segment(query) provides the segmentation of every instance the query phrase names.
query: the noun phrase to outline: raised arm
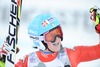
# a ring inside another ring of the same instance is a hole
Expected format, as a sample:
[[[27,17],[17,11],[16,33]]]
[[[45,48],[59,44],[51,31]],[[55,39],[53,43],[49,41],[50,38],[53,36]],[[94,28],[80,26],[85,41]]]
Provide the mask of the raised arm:
[[[98,59],[100,58],[100,44],[96,44],[98,45],[90,46],[78,46],[72,49],[67,49],[65,50],[69,53],[68,54],[72,67],[77,67],[77,66],[80,62],[84,62]]]

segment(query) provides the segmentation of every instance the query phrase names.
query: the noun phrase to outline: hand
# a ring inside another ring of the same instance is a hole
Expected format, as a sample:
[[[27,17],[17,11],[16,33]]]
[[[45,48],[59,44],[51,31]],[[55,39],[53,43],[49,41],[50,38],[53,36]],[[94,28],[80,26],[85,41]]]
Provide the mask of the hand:
[[[6,54],[6,52],[1,49],[3,48],[0,48],[0,64],[3,63],[5,63],[6,57],[7,52]],[[2,66],[1,65],[1,67],[2,67]]]
[[[2,47],[1,49],[0,47],[0,61],[5,62],[6,58],[6,55],[10,52],[12,52],[9,45],[8,45],[6,41],[4,41],[4,43]],[[18,47],[17,46],[16,53],[16,54],[20,51]]]
[[[99,35],[100,33],[100,24],[99,24],[95,26],[96,31]]]
[[[10,52],[12,52],[12,48],[11,50],[10,47],[5,41],[0,51],[2,53],[6,54],[6,55]],[[21,50],[17,47],[16,50],[16,54]]]
[[[0,60],[0,67],[5,67],[5,63]]]
[[[7,56],[2,53],[2,49],[0,47],[0,67],[5,67],[5,58]]]
[[[6,51],[5,48],[6,43],[7,44],[4,40],[4,44],[3,45],[1,49],[0,47],[0,61],[1,59],[4,63],[5,62],[6,56],[8,53],[7,49]]]
[[[95,26],[95,28],[96,32],[100,34],[100,8],[96,7],[92,7],[90,10],[91,16],[90,18],[93,22],[94,20]]]

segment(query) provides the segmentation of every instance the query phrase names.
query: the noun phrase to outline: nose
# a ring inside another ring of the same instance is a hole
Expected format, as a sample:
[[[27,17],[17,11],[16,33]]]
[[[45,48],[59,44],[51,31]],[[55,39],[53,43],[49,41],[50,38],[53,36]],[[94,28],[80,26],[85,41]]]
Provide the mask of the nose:
[[[60,37],[56,37],[56,41],[59,42],[61,42],[61,38]]]
[[[59,41],[57,42],[61,41],[61,39],[59,35],[56,35],[53,41],[50,41],[53,43],[57,41]]]
[[[56,38],[56,39],[54,43],[52,44],[55,46],[57,46],[61,44],[61,38],[57,37]]]

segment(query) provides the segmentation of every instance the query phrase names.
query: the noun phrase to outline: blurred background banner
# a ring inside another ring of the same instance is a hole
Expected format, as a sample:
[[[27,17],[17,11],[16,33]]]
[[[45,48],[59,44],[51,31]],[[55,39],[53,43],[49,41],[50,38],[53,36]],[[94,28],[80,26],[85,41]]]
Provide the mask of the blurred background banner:
[[[21,22],[19,32],[19,37],[18,35],[19,40],[18,41],[18,45],[21,51],[18,53],[17,58],[17,59],[21,58],[25,55],[29,53],[34,51],[33,47],[32,49],[33,43],[29,38],[28,34],[27,33],[27,29],[28,25],[36,15],[41,14],[39,13],[49,12],[53,14],[58,18],[61,23],[62,28],[64,33],[64,39],[62,43],[64,47],[73,48],[75,46],[86,45],[84,46],[95,45],[99,43],[99,37],[97,33],[95,31],[94,25],[93,21],[90,20],[90,15],[89,11],[91,7],[97,6],[100,7],[100,0],[24,0],[23,3],[21,17]],[[8,28],[9,19],[10,7],[10,0],[0,0],[0,47],[1,47],[3,43],[6,36],[7,36]],[[91,61],[85,62],[83,62],[78,65],[78,67],[100,67],[100,59]]]

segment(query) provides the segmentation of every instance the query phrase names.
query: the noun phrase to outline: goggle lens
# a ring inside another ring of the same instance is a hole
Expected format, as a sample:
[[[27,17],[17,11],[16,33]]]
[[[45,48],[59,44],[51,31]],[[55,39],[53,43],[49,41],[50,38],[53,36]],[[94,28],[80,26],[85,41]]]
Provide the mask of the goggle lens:
[[[45,39],[46,42],[50,42],[54,41],[56,36],[60,36],[61,39],[63,36],[62,31],[60,26],[58,26],[58,27],[50,31],[45,33],[44,35]]]

